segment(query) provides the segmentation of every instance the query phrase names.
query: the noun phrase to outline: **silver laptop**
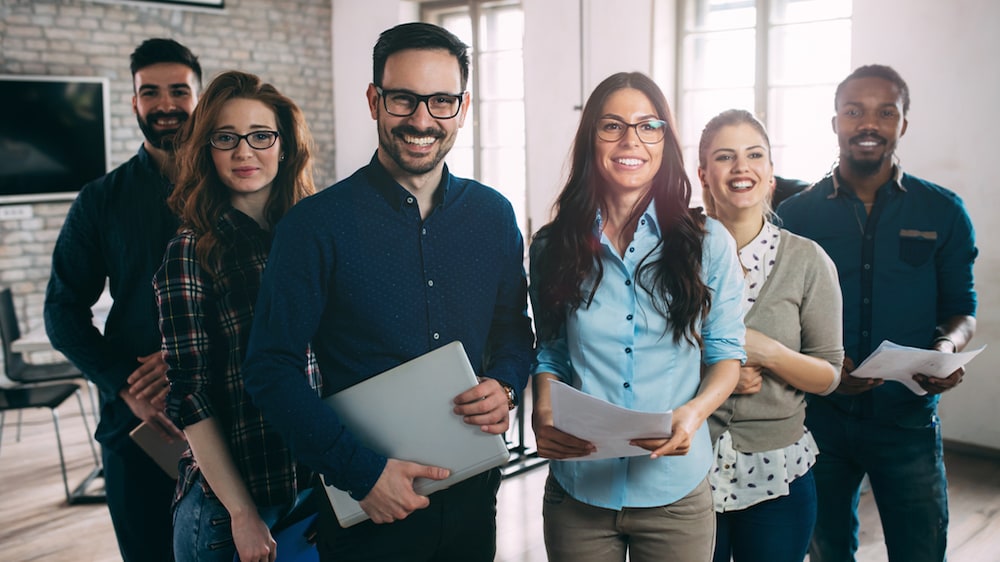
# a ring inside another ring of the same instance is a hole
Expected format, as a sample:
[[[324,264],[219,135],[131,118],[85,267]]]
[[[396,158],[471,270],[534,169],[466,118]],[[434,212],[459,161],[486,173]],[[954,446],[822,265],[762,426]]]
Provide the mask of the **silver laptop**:
[[[510,456],[503,436],[484,433],[477,427],[464,423],[461,417],[453,413],[453,398],[476,385],[477,380],[462,344],[456,341],[400,365],[326,398],[326,403],[336,411],[343,424],[371,449],[387,457],[447,468],[452,473],[444,480],[417,479],[413,489],[420,495],[429,495],[506,462]],[[345,492],[327,484],[326,491],[341,527],[347,527],[369,519],[358,503]]]

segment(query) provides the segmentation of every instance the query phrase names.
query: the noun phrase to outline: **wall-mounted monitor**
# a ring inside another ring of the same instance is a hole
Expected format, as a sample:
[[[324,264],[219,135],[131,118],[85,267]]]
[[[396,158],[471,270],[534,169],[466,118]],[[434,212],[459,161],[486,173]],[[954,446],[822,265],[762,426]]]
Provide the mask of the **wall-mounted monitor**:
[[[107,78],[0,75],[0,204],[73,199],[84,184],[106,173],[110,162],[110,131],[109,86]]]

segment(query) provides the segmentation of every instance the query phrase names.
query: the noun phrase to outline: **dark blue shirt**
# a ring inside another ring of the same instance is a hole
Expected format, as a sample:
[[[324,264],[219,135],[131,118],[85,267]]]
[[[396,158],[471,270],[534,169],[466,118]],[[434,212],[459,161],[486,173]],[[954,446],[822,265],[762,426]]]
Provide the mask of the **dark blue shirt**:
[[[911,347],[928,348],[935,336],[935,328],[954,315],[975,315],[977,302],[973,282],[973,264],[977,254],[972,223],[959,196],[945,188],[901,172],[897,166],[894,178],[879,188],[870,214],[851,188],[834,172],[807,190],[781,204],[777,211],[784,228],[817,241],[837,265],[844,302],[844,344],[846,355],[858,366],[884,340]],[[917,396],[897,382],[890,382],[855,397],[836,394],[813,399],[831,400],[843,410],[861,416],[887,419],[907,413],[935,408],[937,396]]]
[[[523,244],[510,203],[499,193],[476,182],[451,176],[446,166],[433,210],[424,221],[414,198],[375,159],[344,181],[298,203],[279,224],[263,279],[243,372],[247,391],[268,420],[278,429],[299,460],[326,476],[327,481],[361,499],[371,491],[387,460],[360,443],[309,387],[304,377],[306,344],[311,341],[318,360],[325,393],[333,393],[450,342],[461,340],[477,373],[504,382],[520,393],[528,380],[533,338],[526,310],[526,282],[523,264]]]
[[[84,186],[69,211],[56,242],[44,308],[46,330],[53,347],[62,353],[97,385],[105,402],[97,435],[106,446],[114,438],[122,438],[139,422],[117,393],[126,385],[126,379],[139,365],[137,357],[150,355],[162,347],[151,277],[160,265],[167,243],[176,233],[178,222],[165,204],[172,187],[144,147],[135,156],[108,174]],[[104,290],[107,281],[113,301],[103,335],[93,326],[91,308]]]

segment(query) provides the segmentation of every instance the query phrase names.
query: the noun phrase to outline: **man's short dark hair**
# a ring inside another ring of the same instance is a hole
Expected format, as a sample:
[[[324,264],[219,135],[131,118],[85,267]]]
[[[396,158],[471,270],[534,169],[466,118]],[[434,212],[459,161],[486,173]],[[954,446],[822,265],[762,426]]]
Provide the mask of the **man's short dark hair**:
[[[146,40],[136,48],[131,55],[131,73],[133,78],[138,71],[148,66],[160,63],[178,63],[189,67],[195,73],[199,87],[202,81],[202,70],[198,59],[190,50],[173,39],[165,38],[151,38]]]
[[[838,85],[835,94],[835,109],[836,111],[838,101],[843,89],[850,80],[863,78],[874,77],[883,79],[895,85],[899,89],[903,104],[903,112],[904,116],[908,113],[910,102],[910,95],[908,87],[906,83],[897,71],[886,65],[873,64],[859,67],[855,70]]]
[[[457,58],[461,71],[461,86],[464,92],[467,85],[469,73],[469,65],[468,46],[462,42],[459,38],[444,28],[420,21],[401,24],[382,32],[373,50],[373,83],[381,87],[386,61],[391,55],[397,52],[410,49],[444,49]]]

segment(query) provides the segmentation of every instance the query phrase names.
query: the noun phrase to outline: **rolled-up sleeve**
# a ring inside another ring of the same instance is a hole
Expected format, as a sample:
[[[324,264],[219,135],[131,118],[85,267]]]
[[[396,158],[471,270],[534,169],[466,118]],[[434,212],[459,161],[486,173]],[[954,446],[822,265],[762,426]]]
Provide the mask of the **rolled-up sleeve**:
[[[711,292],[711,309],[703,322],[701,335],[704,343],[703,362],[708,366],[727,359],[739,359],[742,363],[746,361],[746,354],[744,350],[745,334],[742,305],[743,289],[743,282],[734,239],[717,220],[709,218],[706,223],[707,234],[704,239],[703,260],[702,268],[705,282]]]

